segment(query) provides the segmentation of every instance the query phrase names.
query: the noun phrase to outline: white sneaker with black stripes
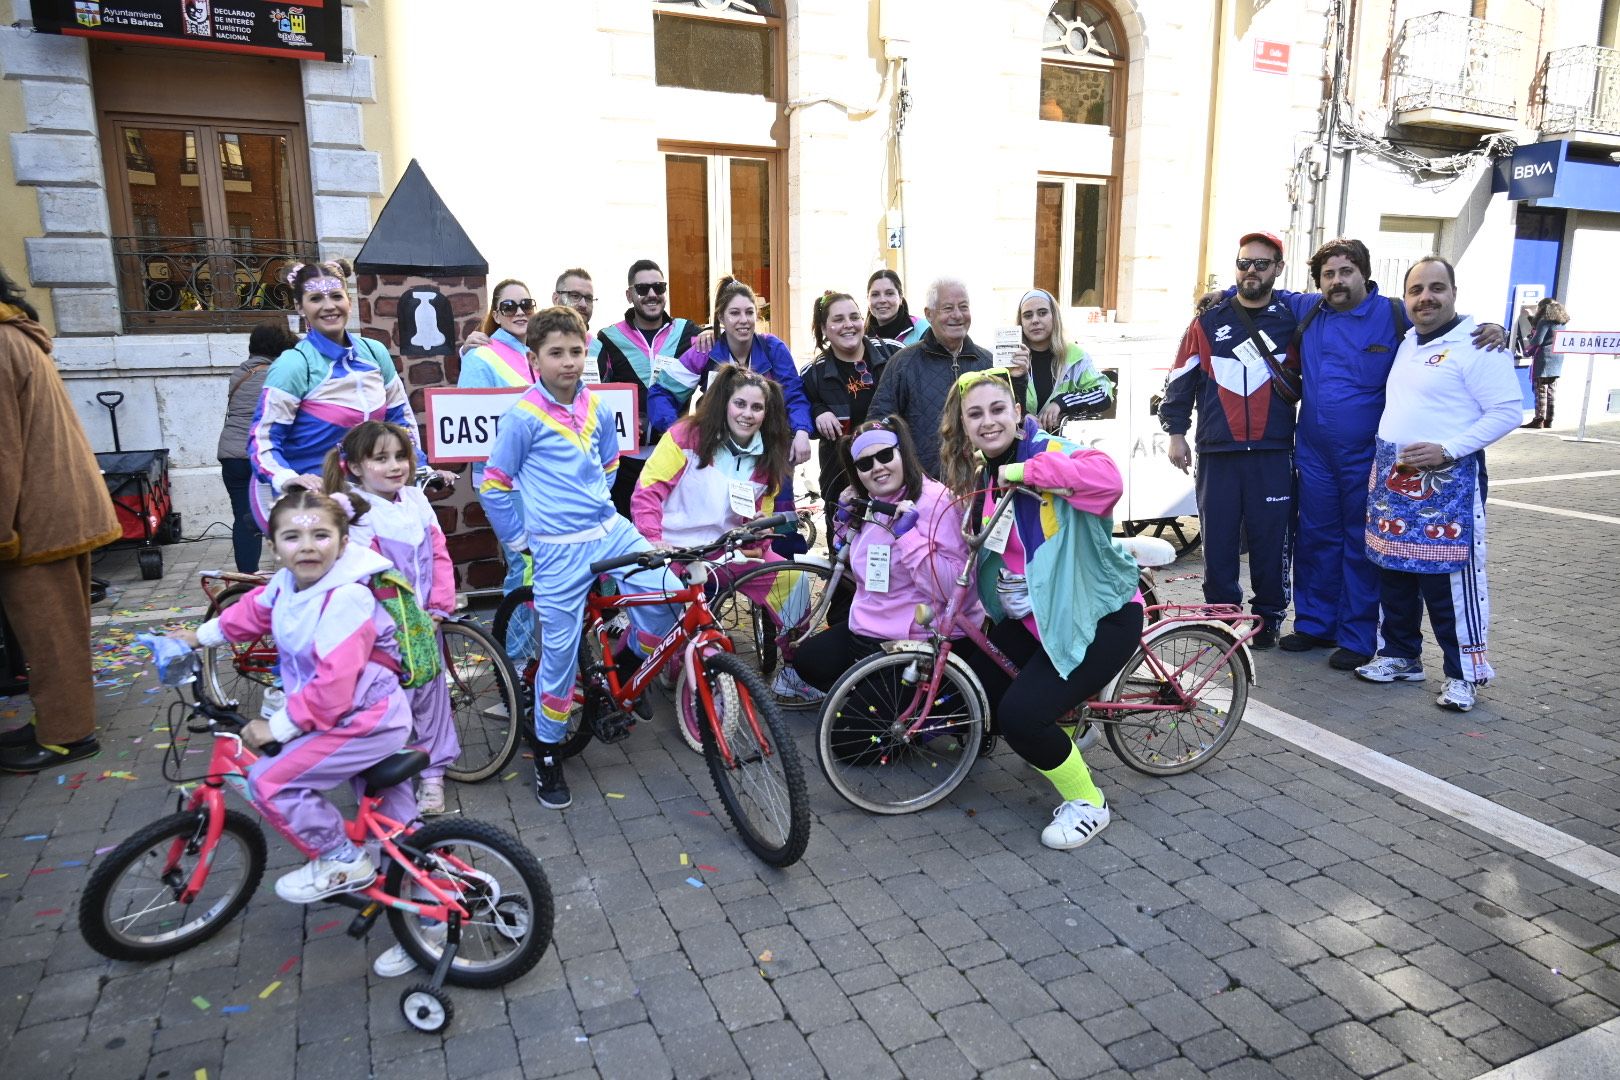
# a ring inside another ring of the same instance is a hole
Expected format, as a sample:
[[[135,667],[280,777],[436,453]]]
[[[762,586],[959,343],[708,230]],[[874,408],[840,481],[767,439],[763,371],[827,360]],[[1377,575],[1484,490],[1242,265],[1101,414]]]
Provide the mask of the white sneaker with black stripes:
[[[1066,850],[1077,848],[1085,844],[1103,830],[1111,820],[1110,811],[1105,798],[1102,807],[1094,806],[1086,801],[1078,799],[1062,803],[1054,812],[1053,821],[1042,831],[1041,840],[1043,845],[1053,849]]]

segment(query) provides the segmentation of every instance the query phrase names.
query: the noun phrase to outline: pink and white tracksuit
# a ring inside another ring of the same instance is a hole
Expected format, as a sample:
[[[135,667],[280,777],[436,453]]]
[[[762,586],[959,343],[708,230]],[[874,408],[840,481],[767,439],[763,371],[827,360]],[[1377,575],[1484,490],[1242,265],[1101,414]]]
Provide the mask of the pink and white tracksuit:
[[[375,601],[368,583],[371,576],[391,567],[386,558],[352,541],[326,576],[300,591],[289,569],[280,569],[266,586],[255,589],[197,630],[199,640],[205,647],[251,641],[269,633],[278,648],[287,706],[270,719],[271,733],[284,744],[280,755],[261,757],[248,772],[250,794],[268,822],[310,859],[329,854],[346,845],[342,814],[320,792],[352,780],[358,797],[364,789],[356,774],[405,748],[411,732],[410,706],[398,680],[393,618]],[[379,812],[406,824],[418,815],[409,783],[384,790]]]
[[[351,525],[350,542],[368,546],[389,560],[406,577],[423,609],[434,615],[450,615],[455,607],[455,583],[453,566],[441,527],[427,497],[412,485],[398,490],[395,502],[380,495],[356,489],[371,508]],[[440,779],[460,751],[451,709],[447,672],[423,686],[403,690],[410,703],[414,724],[411,745],[428,753],[432,762],[420,775],[423,780]]]

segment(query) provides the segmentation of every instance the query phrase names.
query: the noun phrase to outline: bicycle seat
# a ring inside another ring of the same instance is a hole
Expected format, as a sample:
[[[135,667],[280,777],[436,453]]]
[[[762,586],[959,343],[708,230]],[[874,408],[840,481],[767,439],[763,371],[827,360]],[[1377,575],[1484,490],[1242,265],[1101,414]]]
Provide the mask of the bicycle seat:
[[[364,782],[366,796],[376,796],[384,790],[409,780],[428,766],[430,759],[428,754],[420,750],[403,750],[364,770],[357,777]]]
[[[1138,535],[1139,536],[1115,538],[1136,560],[1140,567],[1148,568],[1169,565],[1175,561],[1176,555],[1173,545],[1161,538]]]

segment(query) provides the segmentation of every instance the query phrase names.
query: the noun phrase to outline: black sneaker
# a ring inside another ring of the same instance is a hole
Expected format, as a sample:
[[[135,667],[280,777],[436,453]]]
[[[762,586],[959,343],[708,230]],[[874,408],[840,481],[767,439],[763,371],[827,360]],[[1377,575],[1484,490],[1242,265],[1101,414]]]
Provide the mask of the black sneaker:
[[[545,807],[559,810],[571,806],[572,798],[564,776],[562,761],[556,744],[539,743],[535,758],[535,789],[538,802]]]
[[[1283,651],[1292,652],[1303,652],[1318,648],[1324,648],[1333,646],[1337,643],[1332,639],[1297,630],[1280,639],[1279,646]]]
[[[1268,650],[1276,647],[1278,643],[1278,634],[1276,629],[1268,627],[1260,630],[1250,642],[1250,647],[1254,650]]]
[[[1358,653],[1342,647],[1335,650],[1328,659],[1330,667],[1336,670],[1351,671],[1370,662],[1372,658],[1371,655]]]

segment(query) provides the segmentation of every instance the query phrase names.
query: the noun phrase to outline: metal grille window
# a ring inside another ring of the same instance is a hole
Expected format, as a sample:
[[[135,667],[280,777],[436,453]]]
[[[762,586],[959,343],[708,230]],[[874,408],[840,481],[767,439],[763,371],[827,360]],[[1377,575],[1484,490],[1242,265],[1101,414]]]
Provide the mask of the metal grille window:
[[[655,0],[654,23],[655,79],[657,85],[715,92],[754,95],[777,101],[781,98],[778,59],[780,23],[776,4],[765,0]]]
[[[294,126],[208,123],[162,118],[109,118],[124,154],[115,156],[118,175],[108,177],[115,213],[127,233],[113,238],[126,329],[213,330],[241,328],[291,306],[282,276],[290,263],[311,258],[314,252],[298,193],[309,188]]]
[[[1535,88],[1537,107],[1536,125],[1543,134],[1591,133],[1609,136],[1620,136],[1620,50],[1592,45],[1552,50],[1547,54]]]

